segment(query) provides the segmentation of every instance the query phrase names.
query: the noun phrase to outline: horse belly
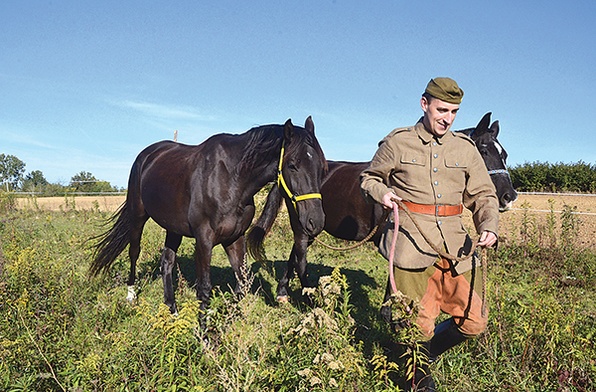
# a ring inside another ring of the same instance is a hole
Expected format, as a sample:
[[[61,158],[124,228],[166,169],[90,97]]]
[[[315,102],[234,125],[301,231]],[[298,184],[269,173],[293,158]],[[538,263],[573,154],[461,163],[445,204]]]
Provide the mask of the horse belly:
[[[144,208],[147,213],[158,225],[167,230],[188,237],[193,237],[192,232],[188,217],[190,200],[190,193],[187,186],[182,172],[178,173],[171,173],[166,176],[160,175],[160,172],[148,173],[141,183],[141,198]]]

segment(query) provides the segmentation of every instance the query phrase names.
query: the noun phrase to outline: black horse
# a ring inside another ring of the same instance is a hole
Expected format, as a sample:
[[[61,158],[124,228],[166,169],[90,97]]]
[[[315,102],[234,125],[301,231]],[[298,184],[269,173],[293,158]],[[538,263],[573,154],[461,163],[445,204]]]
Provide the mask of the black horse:
[[[328,167],[323,152],[315,136],[313,120],[308,116],[304,128],[293,126],[290,119],[283,125],[267,125],[254,128],[240,135],[220,134],[211,137],[201,144],[192,146],[169,141],[158,142],[144,149],[135,160],[130,174],[126,201],[112,218],[113,226],[99,237],[90,271],[93,276],[108,270],[116,258],[128,246],[131,265],[129,280],[129,299],[134,299],[134,286],[137,260],[140,252],[140,241],[144,225],[150,217],[166,230],[165,246],[161,255],[161,270],[164,287],[164,303],[176,314],[172,275],[176,254],[183,237],[195,238],[196,293],[203,309],[208,305],[211,289],[210,266],[213,246],[220,244],[224,247],[237,280],[236,292],[240,291],[246,245],[244,235],[255,214],[254,195],[265,185],[276,180],[284,186],[276,187],[280,200],[284,197],[295,204],[292,216],[307,236],[314,237],[324,228],[324,217],[319,187]],[[281,196],[280,189],[286,192]]]
[[[322,183],[321,190],[323,197],[323,208],[325,212],[325,225],[324,230],[333,236],[344,240],[357,241],[365,239],[387,214],[379,203],[371,204],[367,203],[361,194],[359,177],[361,172],[369,166],[370,162],[356,162],[328,161],[329,170]],[[486,113],[476,127],[458,131],[464,133],[472,138],[484,160],[496,189],[501,211],[508,209],[517,197],[506,168],[507,154],[498,141],[499,125],[498,120],[490,124],[491,113]],[[308,286],[306,253],[309,245],[313,242],[314,236],[307,234],[290,214],[294,238],[294,242],[286,270],[279,282],[277,290],[277,298],[281,301],[287,300],[289,291],[288,283],[296,269],[303,288]],[[272,225],[283,200],[273,188],[267,199],[263,212],[247,236],[248,250],[252,257],[259,261],[265,258],[263,245],[264,237]],[[380,232],[368,239],[378,245]]]

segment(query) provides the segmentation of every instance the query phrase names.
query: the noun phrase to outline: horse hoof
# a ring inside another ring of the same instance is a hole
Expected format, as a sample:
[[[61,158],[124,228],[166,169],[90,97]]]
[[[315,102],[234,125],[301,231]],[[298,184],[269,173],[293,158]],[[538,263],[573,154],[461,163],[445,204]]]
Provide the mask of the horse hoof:
[[[137,298],[134,286],[128,286],[126,299],[128,303],[133,303]]]
[[[277,296],[277,302],[281,304],[284,304],[289,303],[289,296],[285,295],[281,296]]]

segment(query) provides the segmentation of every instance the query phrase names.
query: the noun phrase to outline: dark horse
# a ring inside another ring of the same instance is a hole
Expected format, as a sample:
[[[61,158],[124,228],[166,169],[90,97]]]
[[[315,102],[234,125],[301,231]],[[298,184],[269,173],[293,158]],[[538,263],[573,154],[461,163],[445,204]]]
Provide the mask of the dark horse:
[[[129,299],[134,299],[134,285],[142,231],[147,220],[151,218],[166,230],[165,245],[161,255],[161,270],[164,287],[164,301],[173,314],[177,311],[174,295],[172,275],[176,254],[183,237],[195,238],[196,295],[203,309],[208,305],[211,289],[210,266],[213,246],[221,244],[226,252],[237,280],[236,292],[240,291],[246,245],[244,235],[255,214],[254,195],[267,184],[277,179],[289,195],[278,196],[297,200],[292,217],[308,237],[316,236],[324,227],[324,217],[320,188],[327,166],[323,152],[315,136],[313,120],[308,116],[304,128],[293,126],[290,119],[283,125],[267,125],[254,128],[240,135],[220,134],[211,137],[199,145],[191,146],[169,141],[158,142],[146,148],[138,155],[131,169],[126,200],[112,219],[114,226],[97,238],[95,257],[90,268],[92,276],[108,270],[116,258],[128,245],[131,265],[129,280]]]
[[[387,214],[379,203],[368,204],[361,194],[359,177],[361,172],[368,167],[370,162],[348,162],[328,161],[329,170],[322,183],[321,190],[323,197],[323,208],[325,212],[325,223],[324,230],[333,236],[344,240],[357,241],[364,240]],[[517,197],[506,168],[507,154],[498,141],[499,125],[498,120],[490,124],[491,113],[487,113],[475,128],[459,130],[473,139],[485,163],[496,189],[501,211],[507,210]],[[289,290],[288,283],[296,269],[303,288],[308,286],[306,268],[307,264],[306,255],[308,246],[312,243],[314,237],[300,230],[296,230],[293,224],[294,244],[288,262],[286,271],[280,280],[277,291],[278,300],[287,300]],[[263,212],[247,236],[249,254],[258,260],[265,258],[263,243],[264,237],[272,225],[281,203],[281,199],[273,189],[268,198]],[[369,239],[378,245],[381,233],[377,233]]]

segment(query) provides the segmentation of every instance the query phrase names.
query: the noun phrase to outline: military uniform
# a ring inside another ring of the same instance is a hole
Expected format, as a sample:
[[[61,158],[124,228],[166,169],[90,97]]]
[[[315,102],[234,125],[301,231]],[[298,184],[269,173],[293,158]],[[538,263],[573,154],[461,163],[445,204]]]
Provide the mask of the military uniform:
[[[413,127],[396,129],[381,141],[369,167],[361,173],[361,190],[367,200],[387,205],[391,198],[391,192],[398,196],[410,211],[421,231],[404,211],[399,212],[400,225],[394,257],[395,281],[398,290],[419,303],[419,311],[415,322],[426,339],[422,344],[431,362],[448,349],[485,330],[488,317],[482,310],[482,300],[478,294],[482,276],[475,257],[471,255],[472,241],[463,226],[461,216],[464,206],[472,212],[475,228],[479,234],[487,231],[496,234],[484,236],[484,245],[495,243],[498,226],[498,201],[494,187],[481,156],[471,139],[462,134],[448,131],[463,97],[463,91],[451,78],[439,77],[430,80],[420,101],[425,116]],[[436,391],[428,364],[407,377],[406,390],[413,386],[415,390]],[[390,257],[390,245],[393,235],[390,224],[382,234],[379,250],[386,258]],[[458,258],[459,262],[441,258],[423,236],[421,230],[433,245]],[[442,311],[453,316],[435,327],[436,319]],[[438,99],[441,103],[436,103],[431,99]]]
[[[462,134],[449,132],[440,138],[433,136],[420,121],[413,127],[396,129],[381,141],[378,149],[369,167],[361,175],[361,187],[365,196],[371,201],[381,202],[383,196],[391,191],[404,200],[425,205],[444,205],[457,206],[462,204],[472,212],[477,232],[490,231],[496,234],[498,230],[498,201],[494,187],[483,160],[471,139]],[[449,254],[460,256],[468,254],[472,244],[462,223],[461,214],[448,216],[413,213],[420,227],[433,243],[444,247]],[[394,262],[397,267],[408,269],[417,269],[429,267],[436,261],[438,255],[424,239],[409,217],[400,210],[400,231],[397,241]],[[454,265],[456,273],[464,273],[472,268],[471,257]],[[391,235],[386,235],[381,247],[389,248],[388,244],[391,240]]]
[[[434,245],[443,247],[448,253],[459,257],[470,254],[472,242],[462,223],[461,210],[457,211],[457,206],[463,205],[471,211],[478,234],[484,231],[498,232],[498,201],[494,187],[483,160],[471,139],[459,133],[448,132],[441,137],[436,137],[419,121],[414,127],[396,129],[381,141],[369,167],[361,175],[361,188],[368,201],[381,202],[384,195],[392,191],[405,201],[438,209],[442,206],[450,206],[459,213],[442,215],[437,214],[412,212],[420,228]],[[424,335],[430,338],[435,332],[435,320],[442,310],[451,315],[462,333],[468,336],[475,336],[486,328],[487,316],[481,316],[481,300],[479,296],[480,270],[476,261],[472,256],[459,262],[441,259],[422,236],[415,224],[404,211],[399,210],[400,224],[393,263],[398,269],[395,275],[398,289],[413,299],[420,302],[421,310],[416,321]],[[381,253],[388,259],[393,225],[389,223],[382,236],[380,246]]]

